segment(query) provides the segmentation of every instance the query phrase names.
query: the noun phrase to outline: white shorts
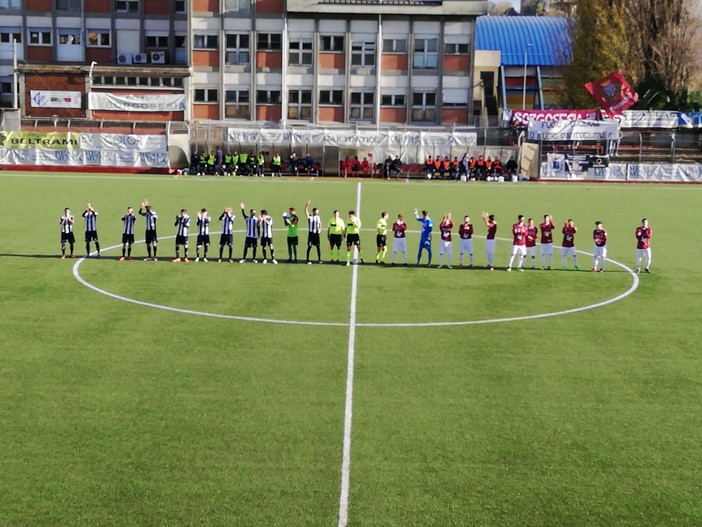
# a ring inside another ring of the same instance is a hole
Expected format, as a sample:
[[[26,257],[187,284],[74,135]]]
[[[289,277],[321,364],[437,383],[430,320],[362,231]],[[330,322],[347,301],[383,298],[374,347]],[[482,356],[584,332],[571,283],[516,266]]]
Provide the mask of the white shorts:
[[[441,240],[439,246],[439,254],[446,254],[444,253],[452,254],[452,241],[449,241]]]
[[[561,247],[561,256],[564,257],[570,256],[575,257],[576,255],[576,248],[574,247]]]
[[[511,254],[513,255],[517,255],[518,254],[522,256],[526,256],[526,246],[522,245],[513,245]]]
[[[537,255],[537,253],[536,246],[529,246],[531,247],[527,247],[526,250],[527,257],[534,257],[534,259]]]
[[[494,254],[495,252],[496,240],[492,239],[486,239],[485,244],[485,250],[486,254]]]
[[[393,251],[396,252],[405,252],[406,254],[406,238],[393,238]]]
[[[553,253],[553,244],[551,243],[540,244],[540,250],[542,255],[552,255]]]
[[[606,258],[607,256],[607,247],[605,246],[600,247],[600,246],[595,245],[593,249],[593,257],[598,258]]]
[[[460,250],[461,254],[473,254],[473,240],[471,239],[460,239]]]

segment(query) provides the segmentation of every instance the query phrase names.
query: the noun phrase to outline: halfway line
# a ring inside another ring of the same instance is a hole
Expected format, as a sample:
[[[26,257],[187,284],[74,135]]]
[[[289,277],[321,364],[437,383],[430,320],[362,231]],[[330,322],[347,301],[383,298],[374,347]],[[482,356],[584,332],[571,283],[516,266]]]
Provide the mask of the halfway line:
[[[347,364],[346,392],[345,398],[344,426],[342,456],[341,483],[338,527],[346,527],[348,520],[351,452],[351,437],[353,406],[353,395],[356,325],[357,294],[358,284],[358,265],[353,265],[352,270],[352,277],[349,322],[349,330]],[[361,200],[361,182],[358,182],[357,189],[356,214],[360,216]]]

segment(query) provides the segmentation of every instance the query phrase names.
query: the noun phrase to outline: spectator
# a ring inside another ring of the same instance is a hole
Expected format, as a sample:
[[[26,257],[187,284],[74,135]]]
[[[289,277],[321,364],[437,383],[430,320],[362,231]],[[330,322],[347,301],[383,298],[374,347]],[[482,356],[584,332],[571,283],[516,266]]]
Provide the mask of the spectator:
[[[367,158],[364,157],[363,161],[361,163],[361,169],[364,176],[367,176],[371,174],[372,170],[371,166]]]
[[[220,176],[224,174],[223,170],[224,156],[222,151],[221,146],[218,146],[215,155],[215,160],[214,171],[215,175]]]
[[[431,179],[434,175],[435,168],[434,167],[434,161],[431,155],[426,158],[425,165],[425,175],[427,179]]]
[[[510,156],[510,157],[505,166],[507,171],[507,174],[511,176],[512,175],[516,175],[518,170],[518,166],[516,161],[514,158],[514,156]]]
[[[288,163],[289,165],[289,169],[292,176],[298,176],[298,160],[297,156],[295,152],[292,152],[289,157]]]

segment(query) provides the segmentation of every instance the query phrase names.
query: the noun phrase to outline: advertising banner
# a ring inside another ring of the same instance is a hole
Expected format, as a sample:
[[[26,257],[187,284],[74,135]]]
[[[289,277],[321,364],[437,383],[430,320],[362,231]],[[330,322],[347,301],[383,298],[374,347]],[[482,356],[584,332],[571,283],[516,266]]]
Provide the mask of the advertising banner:
[[[147,152],[158,151],[163,151],[167,149],[167,139],[165,135],[148,135],[126,134],[96,133],[80,133],[79,138],[80,148],[84,149],[105,150],[134,151],[143,151]]]
[[[558,109],[554,110],[503,110],[503,126],[522,127],[526,127],[530,121],[541,121],[545,122],[560,121],[591,120],[597,120],[599,116],[599,111],[595,109],[587,110],[579,110]]]
[[[535,141],[541,140],[545,141],[558,142],[563,141],[567,142],[574,141],[613,141],[619,139],[619,126],[617,122],[611,121],[607,122],[579,120],[577,121],[543,122],[535,121],[530,121],[528,125],[528,139]]]
[[[106,92],[91,92],[89,96],[89,109],[94,110],[103,110],[137,112],[162,112],[185,111],[186,107],[186,98],[184,94],[154,94],[150,95],[118,94]]]
[[[675,111],[636,110],[635,110],[621,112],[623,113],[610,118],[619,123],[622,129],[639,128],[659,128],[668,129],[677,128],[679,121],[679,112]],[[608,119],[604,115],[603,119]]]
[[[61,150],[79,148],[79,137],[77,133],[63,132],[48,132],[50,133],[38,132],[6,131],[0,131],[0,148],[17,149],[52,149]]]
[[[81,92],[77,91],[34,90],[30,90],[30,105],[35,108],[61,108],[80,109],[82,105],[82,99]]]
[[[678,112],[678,127],[683,128],[702,128],[702,112]]]

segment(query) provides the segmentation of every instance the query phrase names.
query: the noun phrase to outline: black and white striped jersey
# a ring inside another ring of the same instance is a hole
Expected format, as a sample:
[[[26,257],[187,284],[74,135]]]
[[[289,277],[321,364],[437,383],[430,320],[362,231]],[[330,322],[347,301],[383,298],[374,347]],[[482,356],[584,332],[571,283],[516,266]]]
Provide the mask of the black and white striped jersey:
[[[205,215],[205,216],[198,218],[197,222],[198,230],[198,235],[210,235],[210,224],[211,218],[209,215]]]
[[[70,217],[66,218],[65,216],[61,216],[59,219],[61,226],[61,232],[67,234],[73,232],[73,222],[76,220],[72,214]]]
[[[180,216],[176,216],[176,220],[174,225],[177,227],[177,231],[176,235],[181,236],[188,237],[188,231],[190,224],[190,220],[189,216],[182,216],[178,215]]]
[[[233,225],[235,216],[231,213],[223,212],[218,219],[223,222],[222,227],[222,234],[229,235],[233,234]]]
[[[259,218],[252,216],[250,216],[245,219],[246,225],[246,237],[253,238],[258,238],[259,224]]]
[[[260,219],[261,233],[261,238],[271,238],[272,240],[273,234],[273,229],[272,227],[273,221],[272,217],[268,216],[265,219],[263,218]]]
[[[126,214],[122,217],[123,225],[123,234],[132,235],[134,234],[134,227],[136,219],[135,214]]]
[[[98,213],[95,211],[85,210],[82,215],[85,219],[85,231],[97,231],[97,219]]]
[[[308,218],[308,223],[309,233],[313,233],[317,234],[321,233],[322,224],[321,223],[321,217],[318,215],[308,215],[307,220]]]
[[[146,225],[146,231],[155,231],[157,222],[158,216],[156,212],[152,210],[148,210],[144,211],[140,207],[139,214],[145,217]]]

